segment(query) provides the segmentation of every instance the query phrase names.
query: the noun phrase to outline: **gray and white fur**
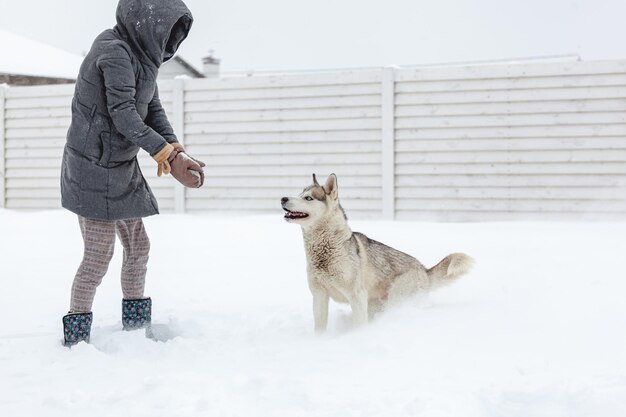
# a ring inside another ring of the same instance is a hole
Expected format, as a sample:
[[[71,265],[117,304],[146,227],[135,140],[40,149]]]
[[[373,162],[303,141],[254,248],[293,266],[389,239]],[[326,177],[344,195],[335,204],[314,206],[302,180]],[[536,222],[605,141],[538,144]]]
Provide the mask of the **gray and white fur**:
[[[470,270],[473,262],[472,258],[462,253],[455,253],[447,256],[432,268],[427,269],[415,258],[351,230],[338,196],[338,184],[336,174],[331,174],[323,186],[318,183],[314,173],[312,185],[305,188],[298,197],[283,197],[281,201],[287,222],[298,223],[302,227],[307,263],[308,284],[313,297],[313,306],[315,330],[322,333],[327,327],[329,299],[342,303],[350,303],[355,324],[363,324],[387,306],[415,294],[447,285]]]

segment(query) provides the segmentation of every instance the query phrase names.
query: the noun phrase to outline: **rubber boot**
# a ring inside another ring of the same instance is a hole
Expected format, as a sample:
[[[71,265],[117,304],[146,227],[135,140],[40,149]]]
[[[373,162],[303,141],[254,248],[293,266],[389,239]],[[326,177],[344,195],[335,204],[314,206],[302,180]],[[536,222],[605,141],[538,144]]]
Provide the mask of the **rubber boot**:
[[[143,298],[145,299],[133,300],[123,299],[122,306],[122,322],[124,330],[131,330],[143,328],[149,329],[151,325],[151,298]]]
[[[89,313],[69,313],[62,319],[64,331],[64,345],[70,347],[82,341],[89,342],[91,326],[93,317],[93,315],[90,311]]]

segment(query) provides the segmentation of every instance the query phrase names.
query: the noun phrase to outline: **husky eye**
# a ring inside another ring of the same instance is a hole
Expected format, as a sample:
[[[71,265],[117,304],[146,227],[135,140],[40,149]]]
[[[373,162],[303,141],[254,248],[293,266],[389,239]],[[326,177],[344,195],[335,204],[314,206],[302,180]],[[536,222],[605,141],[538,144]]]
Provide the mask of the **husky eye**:
[[[310,196],[307,196],[303,198],[308,201],[312,201],[314,199]]]

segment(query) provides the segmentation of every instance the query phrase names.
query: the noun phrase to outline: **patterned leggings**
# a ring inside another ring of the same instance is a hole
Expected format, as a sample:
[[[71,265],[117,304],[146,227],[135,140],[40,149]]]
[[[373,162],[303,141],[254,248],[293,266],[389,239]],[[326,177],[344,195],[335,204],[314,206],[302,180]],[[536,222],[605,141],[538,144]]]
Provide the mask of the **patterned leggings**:
[[[113,221],[89,219],[78,216],[84,243],[84,253],[82,262],[76,274],[72,287],[70,312],[90,312],[97,288],[107,271],[114,251],[116,233],[122,243],[124,251],[121,282],[124,299],[141,299],[144,295],[145,278],[150,247],[150,243],[141,218]]]

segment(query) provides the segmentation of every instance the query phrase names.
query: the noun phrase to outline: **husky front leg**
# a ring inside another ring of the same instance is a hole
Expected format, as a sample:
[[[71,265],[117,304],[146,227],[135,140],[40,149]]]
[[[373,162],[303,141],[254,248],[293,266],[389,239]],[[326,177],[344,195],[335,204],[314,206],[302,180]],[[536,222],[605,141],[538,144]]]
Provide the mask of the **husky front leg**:
[[[326,331],[328,321],[329,295],[325,291],[319,290],[312,290],[313,298],[313,307],[315,331],[319,333]]]
[[[365,289],[361,289],[352,294],[349,298],[349,303],[350,303],[353,315],[353,321],[356,326],[368,323],[368,294]]]

